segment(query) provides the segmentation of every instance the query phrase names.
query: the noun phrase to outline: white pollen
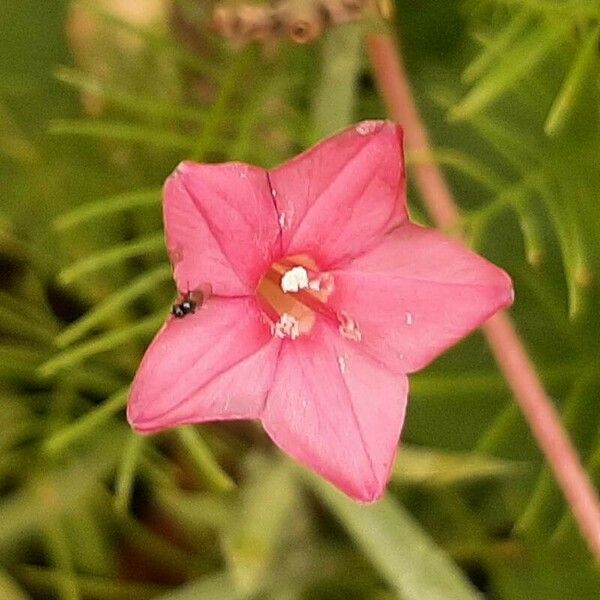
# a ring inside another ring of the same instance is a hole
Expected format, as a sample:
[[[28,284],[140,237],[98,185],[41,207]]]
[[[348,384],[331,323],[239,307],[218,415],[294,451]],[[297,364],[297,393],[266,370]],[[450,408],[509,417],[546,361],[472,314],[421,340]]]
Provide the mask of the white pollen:
[[[300,334],[298,321],[292,316],[284,312],[280,317],[277,323],[274,324],[272,328],[272,334],[280,339],[285,339],[287,336],[293,340],[297,339]]]
[[[358,134],[364,136],[372,134],[380,128],[382,122],[375,120],[367,120],[358,124],[355,129]]]
[[[286,213],[282,212],[283,213],[280,213],[278,221],[281,228],[281,229],[285,229],[287,224],[287,218]]]
[[[405,317],[405,321],[408,326],[412,325],[414,320],[413,319],[413,314],[409,312],[406,312]]]
[[[337,360],[338,362],[339,369],[342,374],[344,374],[346,370],[346,360],[344,356],[338,356]]]
[[[309,279],[307,270],[304,267],[296,266],[285,273],[282,277],[280,286],[284,293],[293,292],[298,292],[298,291],[309,287]]]

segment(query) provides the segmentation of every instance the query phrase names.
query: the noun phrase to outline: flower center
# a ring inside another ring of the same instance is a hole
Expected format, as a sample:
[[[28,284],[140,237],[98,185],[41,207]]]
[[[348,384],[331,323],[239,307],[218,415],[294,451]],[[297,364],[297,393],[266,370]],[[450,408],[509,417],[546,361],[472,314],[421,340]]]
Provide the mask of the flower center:
[[[288,337],[294,339],[311,331],[318,315],[340,322],[338,315],[326,304],[333,290],[333,277],[328,273],[320,272],[314,260],[304,254],[288,257],[274,262],[258,284],[257,295],[262,309],[271,324],[273,335],[282,338]]]

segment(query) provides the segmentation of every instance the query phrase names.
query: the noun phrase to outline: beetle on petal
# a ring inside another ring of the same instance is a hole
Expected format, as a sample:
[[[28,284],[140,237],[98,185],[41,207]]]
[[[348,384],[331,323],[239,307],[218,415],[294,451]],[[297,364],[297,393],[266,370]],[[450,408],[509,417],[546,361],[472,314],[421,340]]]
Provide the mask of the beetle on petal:
[[[513,300],[512,282],[506,273],[458,243],[408,221],[401,127],[386,121],[365,121],[334,136],[270,172],[244,163],[209,164],[182,163],[164,185],[164,215],[167,245],[179,293],[210,285],[211,296],[184,319],[169,317],[143,357],[130,392],[127,419],[138,432],[149,433],[183,424],[235,419],[258,419],[277,446],[358,501],[371,502],[382,496],[389,477],[405,415],[408,390],[407,374],[422,368]]]

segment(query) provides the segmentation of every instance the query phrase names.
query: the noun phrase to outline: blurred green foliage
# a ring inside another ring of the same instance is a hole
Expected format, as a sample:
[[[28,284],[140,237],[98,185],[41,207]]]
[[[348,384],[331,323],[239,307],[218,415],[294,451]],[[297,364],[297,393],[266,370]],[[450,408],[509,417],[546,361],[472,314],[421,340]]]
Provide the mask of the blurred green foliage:
[[[146,344],[162,322],[175,293],[162,240],[160,193],[162,182],[179,160],[245,160],[270,167],[352,120],[384,115],[360,42],[361,26],[354,24],[329,32],[315,45],[229,48],[206,28],[207,4],[181,0],[163,3],[168,17],[143,26],[102,11],[100,2],[88,5],[80,44],[70,2],[6,2],[0,24],[0,272],[0,598],[118,599],[352,598],[548,600],[597,598],[600,576],[480,336],[476,334],[412,379],[410,410],[388,497],[370,508],[355,505],[281,456],[255,425],[242,423],[186,428],[144,440],[131,433],[123,417],[127,388]],[[396,24],[417,98],[436,145],[431,157],[408,156],[409,161],[434,160],[443,167],[464,211],[463,225],[474,246],[510,271],[516,283],[515,319],[594,481],[600,481],[599,393],[600,389],[600,315],[597,277],[600,271],[599,56],[600,8],[595,0],[495,0],[461,3],[431,1],[396,3]],[[410,189],[414,215],[424,219],[416,189]]]

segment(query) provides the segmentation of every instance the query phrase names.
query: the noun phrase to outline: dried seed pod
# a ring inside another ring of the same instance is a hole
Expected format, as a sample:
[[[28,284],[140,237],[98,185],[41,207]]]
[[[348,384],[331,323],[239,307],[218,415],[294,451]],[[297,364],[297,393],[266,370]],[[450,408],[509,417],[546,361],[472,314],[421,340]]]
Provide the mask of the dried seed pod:
[[[239,20],[239,32],[242,37],[247,40],[264,40],[273,35],[273,22],[274,12],[271,7],[262,5],[241,5],[237,12]]]
[[[276,5],[275,10],[276,17],[282,24],[285,31],[292,41],[301,44],[308,43],[318,38],[322,33],[324,26],[324,22],[323,15],[317,1],[293,0],[284,0]]]
[[[240,21],[237,9],[231,5],[219,4],[214,9],[212,19],[212,26],[224,37],[228,39],[235,39],[239,37]]]

